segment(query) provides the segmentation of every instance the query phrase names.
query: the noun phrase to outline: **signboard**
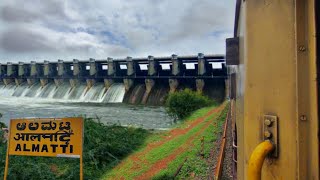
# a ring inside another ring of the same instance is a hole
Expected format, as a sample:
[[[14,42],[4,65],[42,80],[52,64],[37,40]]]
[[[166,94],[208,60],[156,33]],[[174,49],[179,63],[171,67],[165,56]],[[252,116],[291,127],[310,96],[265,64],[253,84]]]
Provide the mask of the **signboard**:
[[[9,142],[7,153],[7,161],[10,154],[11,155],[34,156],[62,157],[80,158],[80,173],[82,174],[82,161],[83,137],[83,118],[47,118],[43,119],[35,118],[33,119],[13,119],[10,121]],[[5,177],[6,179],[6,172]],[[80,177],[82,178],[81,174]],[[6,167],[7,170],[7,164]]]
[[[81,118],[64,118],[60,119],[15,119],[11,120],[10,124],[9,147],[9,155],[16,155],[39,156],[53,156],[60,157],[58,156],[71,157],[80,157],[82,150],[83,122]]]

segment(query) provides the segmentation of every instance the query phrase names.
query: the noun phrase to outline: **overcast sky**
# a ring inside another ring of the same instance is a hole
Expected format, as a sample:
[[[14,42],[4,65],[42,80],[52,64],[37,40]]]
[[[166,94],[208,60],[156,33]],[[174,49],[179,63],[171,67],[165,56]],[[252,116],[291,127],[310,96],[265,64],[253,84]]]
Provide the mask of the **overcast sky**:
[[[180,55],[195,55],[199,52],[207,54],[225,54],[225,38],[232,36],[234,19],[235,0],[1,0],[0,7],[0,62],[15,61],[28,61],[35,60],[39,61],[63,59],[68,60],[75,59],[86,59],[90,58],[103,59],[110,57],[117,58],[129,56],[135,57],[160,56],[169,56],[174,53]]]

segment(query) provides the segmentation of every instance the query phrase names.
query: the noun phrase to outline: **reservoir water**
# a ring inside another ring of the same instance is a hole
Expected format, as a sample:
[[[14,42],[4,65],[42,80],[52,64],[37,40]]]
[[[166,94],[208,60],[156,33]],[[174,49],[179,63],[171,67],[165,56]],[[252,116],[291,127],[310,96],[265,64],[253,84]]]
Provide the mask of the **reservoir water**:
[[[10,119],[15,118],[21,118],[34,117],[38,118],[45,117],[58,117],[84,116],[101,119],[99,120],[106,124],[119,124],[125,126],[135,126],[150,129],[164,129],[168,128],[172,125],[173,121],[165,112],[164,108],[162,107],[134,106],[121,103],[125,93],[124,87],[121,83],[112,85],[108,90],[105,90],[103,84],[97,84],[88,90],[85,85],[81,84],[75,88],[71,88],[70,84],[64,84],[57,87],[52,83],[51,83],[42,88],[38,83],[30,87],[26,85],[17,86],[13,85],[3,86],[0,85],[0,112],[4,115],[0,120],[8,124]]]

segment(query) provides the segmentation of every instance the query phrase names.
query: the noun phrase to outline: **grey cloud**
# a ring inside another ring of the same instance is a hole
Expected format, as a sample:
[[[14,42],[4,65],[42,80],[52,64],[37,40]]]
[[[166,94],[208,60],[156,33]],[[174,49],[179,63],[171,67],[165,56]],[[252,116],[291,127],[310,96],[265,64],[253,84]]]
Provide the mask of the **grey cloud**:
[[[2,49],[3,49],[9,52],[19,53],[32,52],[36,52],[34,51],[41,52],[45,52],[52,51],[55,49],[49,45],[51,44],[47,42],[49,41],[48,40],[44,35],[35,33],[31,31],[24,29],[11,29],[1,34],[1,37],[0,41]]]
[[[20,9],[16,7],[8,6],[6,6],[1,8],[1,16],[0,14],[1,19],[7,22],[11,22],[9,23],[16,22],[29,22],[33,21],[38,17],[36,13],[30,12],[28,12],[22,9]]]
[[[191,4],[186,10],[185,8],[184,14],[181,16],[176,26],[180,28],[174,28],[168,35],[164,40],[169,43],[176,41],[184,41],[187,39],[192,38],[197,39],[202,38],[207,35],[215,31],[222,31],[220,30],[226,31],[232,27],[233,21],[233,14],[229,14],[228,7],[229,3],[217,3],[217,1],[207,1],[201,0]],[[215,7],[214,9],[211,7]]]
[[[39,0],[16,0],[15,3],[9,3],[1,7],[0,8],[1,13],[0,14],[0,18],[4,21],[8,23],[28,23],[40,21],[40,23],[49,23],[56,20],[60,21],[61,20],[71,20],[66,10],[66,3],[61,0],[47,0],[43,1]]]
[[[194,54],[199,52],[208,53],[224,53],[224,39],[232,35],[234,10],[234,0],[190,0],[186,1],[182,0],[110,0],[106,1],[96,0],[44,0],[5,0],[0,5],[0,52],[0,58],[15,57],[21,54],[40,57],[48,56],[61,58],[66,57],[104,57],[108,56],[112,57],[142,55],[166,55],[174,53],[181,54]],[[219,32],[218,36],[211,36],[215,32]]]

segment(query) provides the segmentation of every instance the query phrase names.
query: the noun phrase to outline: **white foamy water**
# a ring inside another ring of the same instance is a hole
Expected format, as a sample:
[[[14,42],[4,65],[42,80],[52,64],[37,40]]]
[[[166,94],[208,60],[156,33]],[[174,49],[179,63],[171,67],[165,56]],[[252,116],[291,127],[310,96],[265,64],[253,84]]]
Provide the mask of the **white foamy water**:
[[[56,87],[54,83],[50,83],[46,86],[41,88],[40,84],[36,84],[30,87],[25,84],[20,86],[10,85],[6,86],[0,85],[0,111],[3,115],[2,121],[8,124],[10,119],[15,118],[38,117],[67,117],[85,115],[88,117],[99,117],[102,123],[120,124],[124,126],[129,126],[131,125],[151,129],[149,128],[158,129],[169,128],[172,124],[172,120],[165,112],[164,108],[160,107],[153,107],[137,106],[122,104],[125,92],[124,85],[121,83],[114,83],[107,91],[104,87],[102,83],[98,83],[86,92],[86,84],[80,84],[75,88],[71,88],[68,84],[58,87]]]
[[[103,102],[114,103],[118,103],[122,102],[125,94],[125,89],[124,85],[119,83],[116,83],[114,84],[109,88],[105,94]]]
[[[124,85],[121,83],[117,83],[113,84],[110,88],[106,90],[103,83],[97,83],[92,87],[88,90],[85,84],[80,84],[73,88],[71,87],[69,83],[66,82],[58,86],[57,87],[54,83],[50,83],[43,87],[40,86],[40,84],[35,84],[30,87],[26,84],[23,84],[19,86],[15,86],[14,84],[6,86],[2,85],[0,87],[0,96],[7,97],[26,97],[40,99],[52,99],[61,101],[84,102],[94,102],[98,103],[102,102],[109,103],[121,103],[124,97],[125,91]]]

